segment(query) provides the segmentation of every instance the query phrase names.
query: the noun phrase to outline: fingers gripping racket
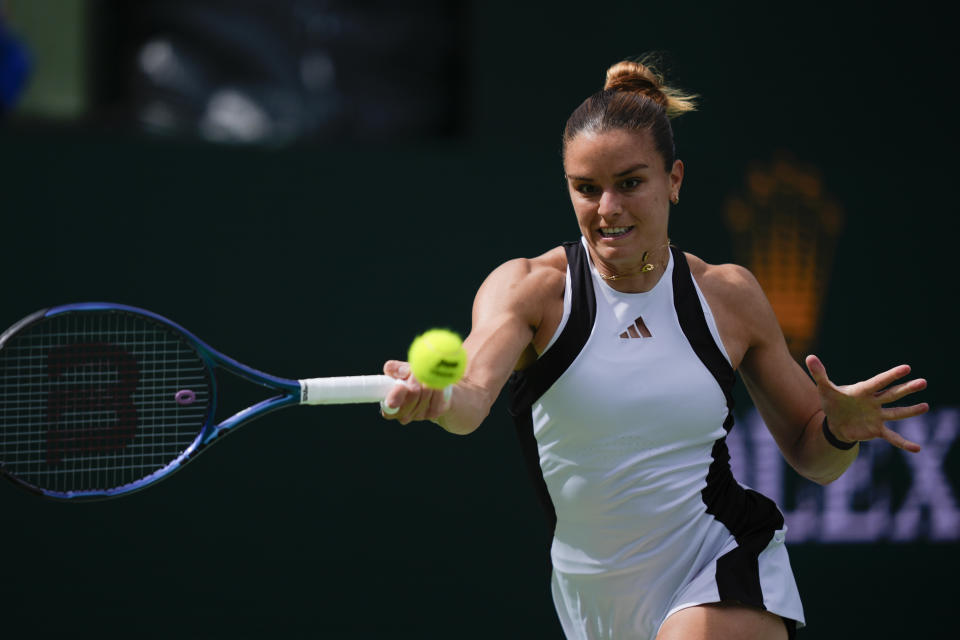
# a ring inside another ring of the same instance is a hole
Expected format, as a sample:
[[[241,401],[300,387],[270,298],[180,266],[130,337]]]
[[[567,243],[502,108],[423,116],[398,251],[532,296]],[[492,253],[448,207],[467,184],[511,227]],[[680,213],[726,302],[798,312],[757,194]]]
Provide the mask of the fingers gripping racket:
[[[397,380],[381,375],[292,380],[261,373],[218,352],[180,326],[152,312],[128,306],[104,303],[84,303],[47,308],[28,316],[0,335],[0,473],[24,488],[57,499],[100,498],[123,495],[159,481],[187,463],[213,441],[234,428],[274,410],[298,404],[338,404],[380,402]],[[218,388],[214,371],[219,368],[279,393],[215,424]]]

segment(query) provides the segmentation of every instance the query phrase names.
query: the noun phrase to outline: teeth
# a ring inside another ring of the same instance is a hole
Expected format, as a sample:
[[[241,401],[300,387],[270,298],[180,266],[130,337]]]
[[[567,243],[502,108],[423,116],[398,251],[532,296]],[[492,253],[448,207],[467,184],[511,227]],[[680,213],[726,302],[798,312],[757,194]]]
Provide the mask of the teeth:
[[[633,228],[631,227],[610,227],[606,228],[598,229],[601,236],[608,237],[613,237],[617,236],[622,235]]]

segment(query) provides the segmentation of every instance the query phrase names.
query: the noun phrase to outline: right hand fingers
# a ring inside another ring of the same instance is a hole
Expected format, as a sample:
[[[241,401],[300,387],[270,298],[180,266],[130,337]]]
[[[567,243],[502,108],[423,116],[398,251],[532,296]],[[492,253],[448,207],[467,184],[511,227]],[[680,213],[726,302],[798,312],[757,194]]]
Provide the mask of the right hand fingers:
[[[381,413],[384,418],[391,419],[399,419],[398,413],[405,403],[407,394],[405,391],[407,386],[405,382],[411,375],[409,366],[406,362],[394,360],[390,360],[384,363],[383,370],[384,374],[395,379],[397,383],[387,394],[381,402]]]
[[[395,419],[397,413],[399,409],[403,404],[403,394],[396,393],[398,387],[404,386],[403,381],[410,377],[410,370],[408,364],[402,361],[390,360],[385,363],[383,368],[384,374],[395,379],[397,383],[387,394],[380,403],[382,416],[389,419]]]
[[[384,363],[383,370],[384,374],[399,380],[405,380],[411,376],[411,371],[408,363],[404,361],[393,360],[389,360]]]
[[[390,390],[381,405],[383,418],[396,420],[405,425],[412,421],[423,420],[433,420],[449,409],[450,397],[448,393],[427,388],[422,385],[411,375],[409,366],[406,362],[398,361],[388,361],[384,366],[384,373],[398,380],[398,384]]]
[[[418,388],[416,390],[412,389],[405,384],[398,385],[398,390],[391,391],[391,395],[386,402],[388,407],[397,406],[393,413],[389,413],[390,408],[384,411],[384,417],[388,419],[394,419],[405,425],[414,421],[433,420],[445,412],[449,405],[449,401],[445,399],[443,392],[430,389],[421,386],[414,381]]]

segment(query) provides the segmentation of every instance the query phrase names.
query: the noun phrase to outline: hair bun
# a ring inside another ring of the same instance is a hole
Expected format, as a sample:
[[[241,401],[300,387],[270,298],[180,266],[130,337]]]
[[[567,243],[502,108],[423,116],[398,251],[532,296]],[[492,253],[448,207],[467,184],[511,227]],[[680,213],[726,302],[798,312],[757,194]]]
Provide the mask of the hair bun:
[[[612,65],[606,72],[605,90],[639,93],[654,101],[666,110],[668,117],[672,118],[697,108],[694,100],[697,96],[679,91],[666,85],[663,77],[651,66],[642,62],[625,60]]]
[[[609,90],[637,92],[642,93],[662,104],[667,100],[660,90],[663,80],[656,72],[641,63],[630,61],[621,61],[607,69],[604,89]]]

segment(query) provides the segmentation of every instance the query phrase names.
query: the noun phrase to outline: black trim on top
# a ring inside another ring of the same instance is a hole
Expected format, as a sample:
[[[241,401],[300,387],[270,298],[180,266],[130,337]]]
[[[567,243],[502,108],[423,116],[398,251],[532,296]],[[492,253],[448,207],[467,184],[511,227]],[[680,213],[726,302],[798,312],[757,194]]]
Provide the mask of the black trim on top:
[[[716,580],[721,601],[733,601],[764,608],[759,572],[758,557],[784,522],[782,515],[774,502],[757,492],[743,488],[733,477],[729,463],[729,454],[724,437],[716,441],[711,452],[712,462],[708,470],[706,485],[701,494],[707,513],[712,515],[730,531],[739,546],[717,559]],[[735,373],[710,332],[685,255],[679,249],[672,247],[675,265],[673,274],[674,302],[680,325],[693,350],[719,384],[726,399],[728,413],[723,425],[728,434],[733,425],[733,386],[736,380]]]
[[[548,490],[539,461],[538,445],[533,430],[532,410],[527,410],[526,412],[513,416],[515,430],[520,446],[524,465],[534,487],[535,494],[547,518],[548,526],[551,536],[555,532],[557,520],[556,510]]]
[[[579,241],[564,243],[571,280],[571,310],[565,326],[555,342],[540,358],[524,371],[515,372],[511,380],[511,390],[512,398],[510,412],[515,416],[530,409],[556,381],[577,357],[591,334],[596,316],[596,302],[587,254]]]
[[[535,490],[547,516],[551,533],[555,530],[557,518],[555,508],[549,495],[540,464],[537,444],[533,433],[532,406],[556,381],[579,355],[592,331],[596,316],[596,302],[588,257],[580,241],[563,243],[571,279],[571,310],[562,332],[547,351],[526,370],[513,372],[509,382],[511,399],[509,411],[513,418],[525,463],[534,485]]]
[[[791,618],[781,617],[786,627],[788,635],[788,640],[796,640],[797,634],[797,622]]]
[[[732,392],[736,379],[735,373],[714,339],[708,327],[685,255],[679,248],[671,246],[674,261],[673,278],[673,290],[674,302],[681,328],[696,354],[718,382],[725,396],[728,409],[728,414],[723,426],[729,432],[733,424],[733,412],[734,402]]]

